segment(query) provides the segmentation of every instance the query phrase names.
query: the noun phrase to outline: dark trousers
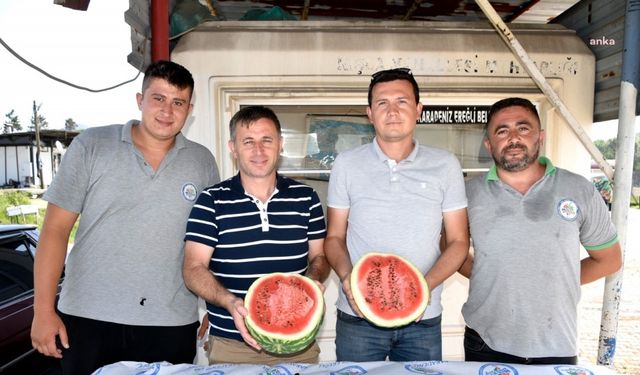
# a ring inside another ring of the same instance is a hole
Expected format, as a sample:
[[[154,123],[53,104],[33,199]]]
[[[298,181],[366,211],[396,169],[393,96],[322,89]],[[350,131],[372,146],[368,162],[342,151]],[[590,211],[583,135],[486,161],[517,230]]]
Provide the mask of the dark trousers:
[[[520,357],[496,351],[490,348],[479,335],[476,331],[468,327],[465,327],[464,341],[465,361],[488,362],[511,363],[517,364],[534,365],[559,364],[573,365],[577,364],[577,356],[569,357],[544,357],[530,358]]]
[[[192,364],[196,353],[197,330],[199,325],[197,321],[188,325],[171,327],[155,326],[133,326],[95,320],[59,313],[65,325],[69,339],[69,349],[63,349],[62,368],[65,375],[77,374],[82,375],[90,374],[99,368],[109,364],[121,361],[154,362],[166,361],[173,364],[186,363]]]

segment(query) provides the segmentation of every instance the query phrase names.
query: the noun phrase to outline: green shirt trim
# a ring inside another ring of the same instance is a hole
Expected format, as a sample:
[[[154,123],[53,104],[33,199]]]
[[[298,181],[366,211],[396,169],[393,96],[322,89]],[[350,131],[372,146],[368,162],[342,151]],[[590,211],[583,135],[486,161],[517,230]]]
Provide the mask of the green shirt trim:
[[[602,250],[608,248],[618,242],[619,239],[617,233],[616,236],[609,241],[603,244],[595,246],[584,246],[584,248],[588,251],[595,251]]]
[[[549,159],[543,156],[538,157],[538,162],[546,167],[545,172],[545,176],[552,175],[556,173],[556,168]],[[489,170],[486,177],[486,181],[499,181],[499,177],[497,173],[497,168],[494,162]]]

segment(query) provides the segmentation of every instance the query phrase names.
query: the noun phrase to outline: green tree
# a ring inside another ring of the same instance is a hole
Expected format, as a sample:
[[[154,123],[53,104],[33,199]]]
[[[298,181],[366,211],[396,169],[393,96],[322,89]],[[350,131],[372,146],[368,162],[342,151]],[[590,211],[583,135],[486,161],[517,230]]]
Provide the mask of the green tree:
[[[6,119],[5,120],[3,124],[4,125],[3,132],[5,134],[23,130],[20,122],[18,116],[14,114],[16,110],[11,110],[9,113],[5,114]]]
[[[616,150],[617,142],[615,138],[607,140],[598,140],[594,141],[594,145],[598,148],[603,155],[605,159],[615,159]]]
[[[48,123],[45,117],[40,113],[40,109],[42,105],[42,102],[38,105],[36,105],[35,99],[33,102],[33,114],[31,120],[31,124],[29,128],[31,130],[35,130],[36,127],[36,123],[40,123],[39,124],[40,129],[44,129],[48,127]]]
[[[633,169],[632,177],[633,181],[633,186],[640,186],[640,133],[637,133],[635,137]],[[598,140],[594,141],[594,145],[601,151],[605,159],[615,159],[616,151],[617,141],[614,137],[614,139],[604,140]]]
[[[65,120],[65,130],[69,131],[73,131],[77,129],[78,127],[77,123],[71,118],[69,118]]]

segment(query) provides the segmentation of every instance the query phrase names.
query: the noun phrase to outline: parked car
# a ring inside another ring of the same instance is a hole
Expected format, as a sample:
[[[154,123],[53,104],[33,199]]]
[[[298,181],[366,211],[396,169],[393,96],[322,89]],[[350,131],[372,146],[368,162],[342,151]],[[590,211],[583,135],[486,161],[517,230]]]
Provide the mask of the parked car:
[[[33,263],[39,236],[36,225],[0,225],[0,374],[45,374],[52,375],[61,373],[59,361],[53,358],[44,356],[31,347],[30,331],[33,315],[34,294],[33,289]]]

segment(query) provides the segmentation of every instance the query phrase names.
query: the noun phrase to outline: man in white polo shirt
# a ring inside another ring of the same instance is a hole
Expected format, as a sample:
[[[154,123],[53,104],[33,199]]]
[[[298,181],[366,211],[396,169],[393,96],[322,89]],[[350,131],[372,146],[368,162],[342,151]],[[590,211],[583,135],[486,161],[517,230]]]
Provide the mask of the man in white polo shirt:
[[[342,287],[337,304],[338,316],[336,327],[336,352],[338,361],[417,361],[438,360],[442,359],[441,328],[442,307],[440,301],[443,281],[456,272],[466,257],[469,246],[467,225],[466,200],[462,171],[456,157],[447,151],[418,144],[414,136],[415,127],[422,110],[417,83],[409,69],[401,68],[377,72],[372,77],[369,87],[367,114],[375,129],[376,136],[373,142],[341,153],[336,158],[331,173],[328,192],[328,229],[325,248],[327,259],[341,280]],[[393,329],[379,328],[364,320],[353,301],[348,280],[354,263],[367,253],[374,251],[398,254],[410,260],[424,275],[431,292],[431,301],[422,319],[409,325]],[[440,236],[443,229],[446,234],[446,245],[440,250]]]

